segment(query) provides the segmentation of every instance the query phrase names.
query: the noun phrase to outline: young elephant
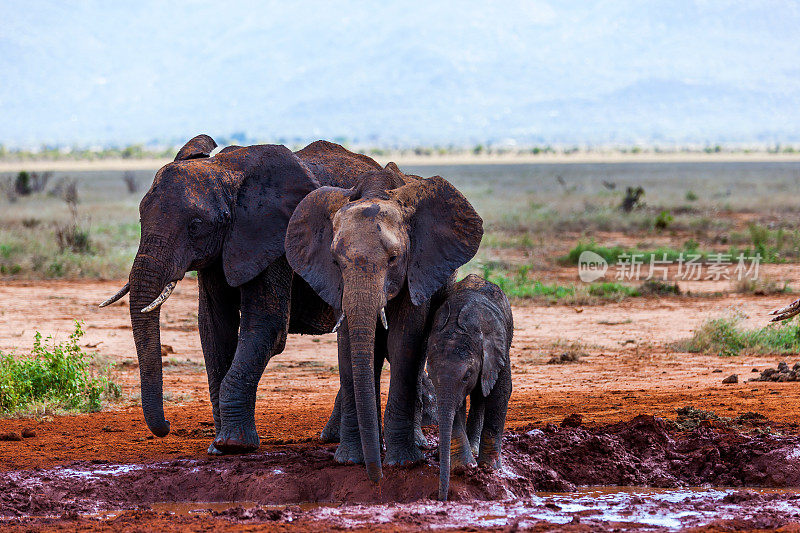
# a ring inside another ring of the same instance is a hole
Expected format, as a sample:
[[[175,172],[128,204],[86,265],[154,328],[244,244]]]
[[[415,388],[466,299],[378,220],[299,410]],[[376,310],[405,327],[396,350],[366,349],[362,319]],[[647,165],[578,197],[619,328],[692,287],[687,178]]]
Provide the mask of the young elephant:
[[[509,353],[513,330],[513,319],[509,302],[499,286],[471,274],[448,289],[443,302],[434,314],[433,327],[427,342],[427,366],[436,391],[440,441],[440,475],[439,500],[447,500],[451,467],[475,465],[474,454],[478,456],[478,463],[497,469],[501,467],[501,441],[509,399],[512,389]],[[466,396],[470,398],[469,416],[465,417]]]

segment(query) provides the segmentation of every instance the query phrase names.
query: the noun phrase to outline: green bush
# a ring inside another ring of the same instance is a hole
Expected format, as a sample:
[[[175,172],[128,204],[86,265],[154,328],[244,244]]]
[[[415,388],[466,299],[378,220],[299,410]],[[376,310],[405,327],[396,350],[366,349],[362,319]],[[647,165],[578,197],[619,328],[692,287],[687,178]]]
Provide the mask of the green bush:
[[[659,213],[654,222],[654,227],[658,230],[664,230],[668,228],[670,224],[674,221],[674,217],[668,211],[664,210]]]
[[[678,350],[697,353],[715,353],[725,356],[733,356],[741,354],[772,354],[779,355],[800,352],[800,324],[795,321],[791,321],[778,325],[771,325],[760,329],[750,330],[743,329],[740,324],[743,317],[739,315],[710,319],[703,323],[690,339],[675,344]]]
[[[543,283],[539,280],[529,278],[528,274],[530,270],[529,266],[520,267],[516,272],[498,269],[493,265],[482,265],[482,272],[485,279],[498,285],[509,298],[530,299],[545,299],[551,302],[582,304],[598,303],[598,301],[619,301],[628,297],[640,296],[639,289],[615,282],[600,282],[584,285],[564,285]]]
[[[0,412],[4,415],[17,415],[36,404],[43,404],[51,409],[73,410],[83,412],[94,412],[100,410],[103,399],[119,398],[121,394],[120,387],[110,379],[107,370],[102,375],[93,368],[93,356],[84,352],[78,344],[84,333],[81,324],[76,321],[74,331],[65,343],[56,343],[50,336],[43,340],[41,333],[36,333],[30,356],[24,357],[0,352]]]
[[[580,242],[565,255],[559,258],[560,263],[568,265],[577,265],[581,254],[585,251],[591,251],[599,255],[610,265],[618,263],[620,256],[638,254],[637,261],[641,261],[645,264],[649,264],[650,256],[653,255],[657,261],[677,261],[682,253],[684,255],[684,259],[688,259],[687,254],[696,254],[704,258],[708,256],[708,252],[700,252],[696,248],[691,248],[692,241],[687,241],[685,250],[680,250],[672,248],[662,247],[650,250],[629,249],[617,246],[611,247],[598,245],[594,240],[587,242]],[[629,256],[626,260],[630,262],[631,258]]]

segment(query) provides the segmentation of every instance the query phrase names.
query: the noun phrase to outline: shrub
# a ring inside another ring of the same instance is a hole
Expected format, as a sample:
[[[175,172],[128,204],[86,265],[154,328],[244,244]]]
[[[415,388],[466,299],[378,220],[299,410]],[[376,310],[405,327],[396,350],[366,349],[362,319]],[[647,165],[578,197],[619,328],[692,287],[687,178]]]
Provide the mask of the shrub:
[[[674,221],[674,218],[668,211],[664,210],[659,213],[654,222],[654,227],[658,230],[663,230],[667,229],[670,224]]]
[[[740,325],[743,315],[733,315],[735,316],[710,319],[703,323],[690,339],[676,343],[675,348],[682,351],[698,353],[715,353],[725,356],[733,356],[741,354],[773,354],[778,355],[790,353],[796,353],[800,351],[800,324],[793,320],[783,324],[777,324],[754,330],[745,330]]]
[[[77,185],[74,180],[66,183],[62,193],[62,197],[67,205],[72,219],[64,225],[57,225],[55,229],[56,240],[59,247],[60,252],[70,251],[81,254],[88,254],[92,252],[89,230],[83,228],[79,225],[78,210],[77,206],[79,201],[77,189]]]
[[[132,171],[125,171],[122,176],[123,181],[129,194],[133,194],[139,191],[140,186],[139,182],[136,177],[135,173]]]
[[[699,198],[697,194],[691,190],[690,190],[686,192],[685,199],[690,202],[693,202],[698,200]]]
[[[30,182],[30,176],[28,172],[24,171],[20,171],[17,176],[15,181],[14,188],[17,195],[22,196],[26,196],[31,194],[32,190]]]
[[[629,213],[635,209],[644,205],[640,198],[646,193],[641,186],[635,188],[631,187],[627,187],[625,196],[619,208],[625,213]]]
[[[653,279],[644,281],[639,288],[640,294],[645,295],[665,296],[676,295],[680,295],[681,293],[679,286],[675,283],[670,283],[660,280]]]
[[[93,412],[100,410],[103,399],[120,398],[121,392],[120,387],[109,378],[107,369],[104,375],[95,375],[93,367],[93,356],[84,352],[78,344],[84,333],[81,323],[76,321],[74,331],[65,343],[56,343],[50,336],[43,340],[41,333],[36,332],[30,356],[24,357],[0,352],[0,413],[7,415],[19,414],[34,404],[43,404],[49,408]]]
[[[735,286],[735,292],[744,294],[763,295],[768,295],[783,294],[791,292],[788,282],[779,282],[770,277],[763,277],[756,279],[745,278],[738,281]]]

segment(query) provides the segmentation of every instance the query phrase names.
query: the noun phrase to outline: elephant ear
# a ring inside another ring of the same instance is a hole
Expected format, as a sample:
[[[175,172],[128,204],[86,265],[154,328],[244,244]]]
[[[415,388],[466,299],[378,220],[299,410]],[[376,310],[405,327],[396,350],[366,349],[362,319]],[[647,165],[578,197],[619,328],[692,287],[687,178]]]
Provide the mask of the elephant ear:
[[[244,160],[243,166],[239,173],[238,193],[232,211],[232,219],[223,247],[223,267],[226,279],[231,286],[236,287],[250,281],[284,253],[284,241],[287,224],[297,204],[310,192],[319,186],[315,178],[295,155],[287,147],[274,145],[263,145],[250,148],[246,155],[240,151],[233,155]]]
[[[210,153],[217,147],[217,143],[209,136],[205,134],[200,134],[187,142],[178,152],[174,160],[177,161],[209,157]]]
[[[483,234],[482,219],[462,194],[443,178],[437,176],[433,178],[414,180],[399,188],[390,192],[409,214],[410,256],[407,275],[410,294],[414,305],[420,305],[432,297],[434,292],[444,285],[457,268],[469,261],[477,251]]]
[[[341,273],[334,261],[331,251],[333,236],[333,218],[336,212],[350,200],[353,190],[326,186],[313,191],[301,201],[293,213],[286,230],[285,247],[287,260],[292,269],[297,273],[318,293],[321,298],[335,309],[341,309],[342,287]]]
[[[501,312],[483,295],[476,295],[476,297],[470,300],[460,309],[457,320],[460,329],[470,335],[479,336],[481,345],[481,370],[480,383],[482,394],[488,397],[496,382],[500,371],[506,364],[508,343],[507,334],[508,330]]]
[[[488,396],[496,383],[500,371],[507,363],[507,351],[508,347],[507,328],[500,313],[494,309],[490,310],[486,309],[481,314],[481,325],[483,352],[481,379],[481,387],[484,397]]]

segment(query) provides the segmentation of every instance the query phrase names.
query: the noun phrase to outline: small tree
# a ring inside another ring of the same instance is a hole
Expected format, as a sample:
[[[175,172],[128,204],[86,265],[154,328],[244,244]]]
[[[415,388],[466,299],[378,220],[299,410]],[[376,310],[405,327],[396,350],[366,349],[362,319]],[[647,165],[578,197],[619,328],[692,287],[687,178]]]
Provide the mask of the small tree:
[[[122,179],[126,186],[128,193],[131,194],[138,192],[140,186],[135,174],[133,171],[125,171],[122,176]]]
[[[22,196],[26,196],[30,195],[32,191],[31,186],[31,181],[30,174],[26,171],[20,171],[17,176],[15,182],[15,191],[17,195]]]
[[[641,198],[645,193],[644,189],[640,186],[635,188],[631,187],[627,187],[625,196],[620,206],[621,210],[626,213],[629,213],[638,207],[642,206]]]

